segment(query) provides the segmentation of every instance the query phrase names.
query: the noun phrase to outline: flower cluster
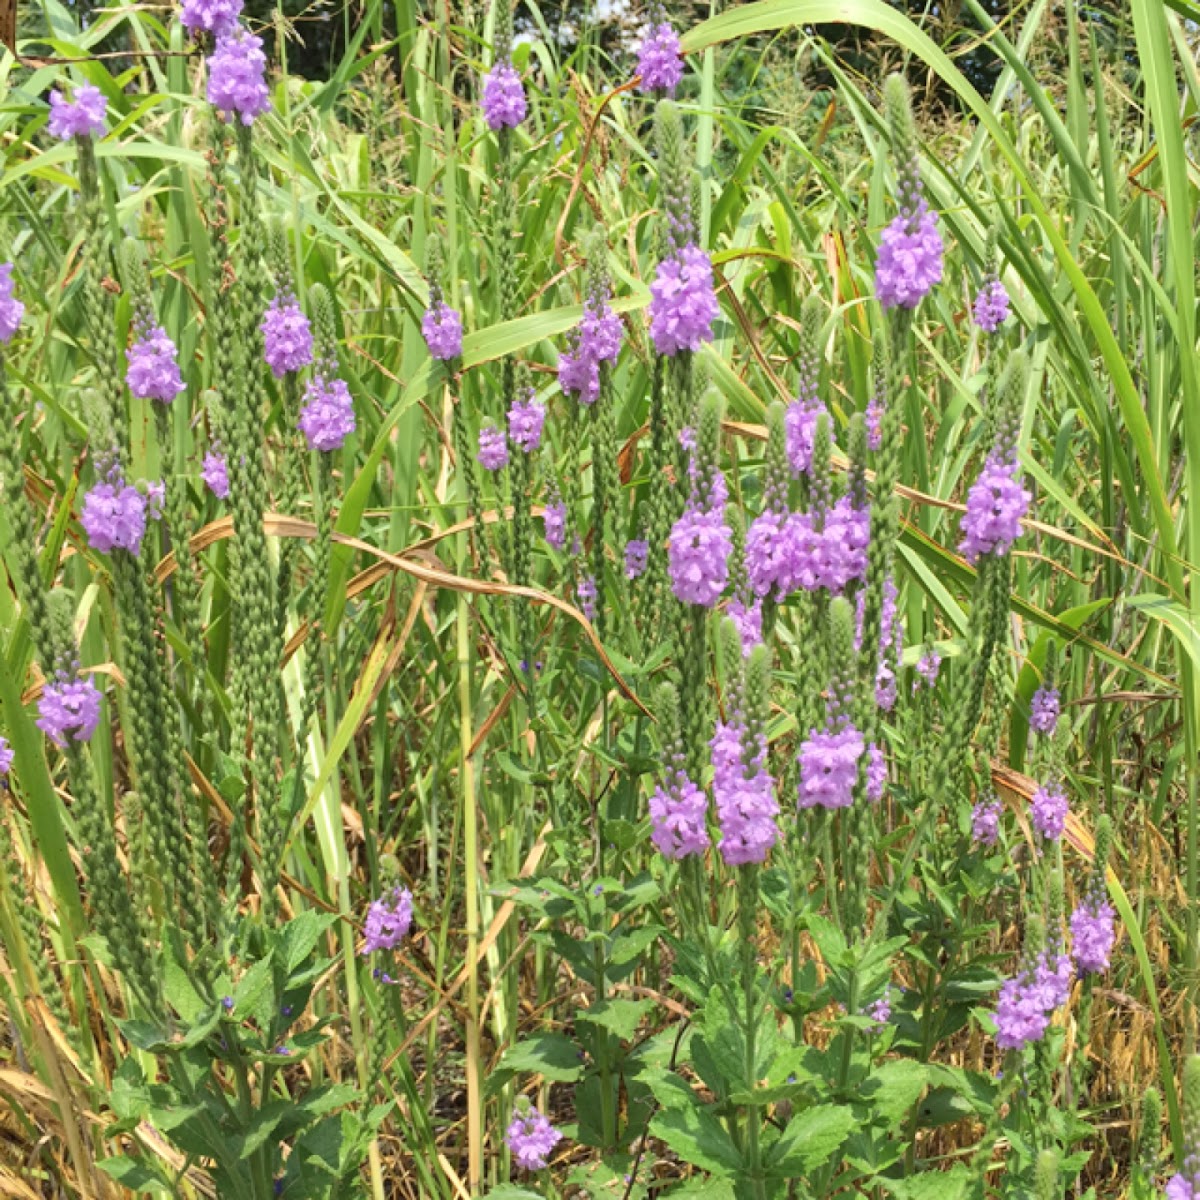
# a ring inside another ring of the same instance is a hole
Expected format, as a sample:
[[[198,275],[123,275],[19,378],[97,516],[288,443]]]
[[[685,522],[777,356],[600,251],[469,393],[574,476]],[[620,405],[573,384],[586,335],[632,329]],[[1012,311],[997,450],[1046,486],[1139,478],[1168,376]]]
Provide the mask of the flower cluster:
[[[826,513],[767,511],[753,521],[746,536],[746,569],[751,586],[758,595],[782,600],[799,588],[812,591],[822,588],[839,595],[853,581],[865,575],[870,530],[868,510],[854,507],[851,496],[842,496]]]
[[[452,361],[462,355],[463,329],[461,314],[439,299],[430,305],[422,317],[422,334],[433,358],[442,361]]]
[[[1007,291],[997,277],[992,276],[985,283],[975,298],[974,307],[974,318],[979,327],[987,333],[995,332],[1008,317],[1010,302]]]
[[[1065,1002],[1069,994],[1072,972],[1070,959],[1062,954],[1051,957],[1042,952],[1033,969],[1024,969],[1002,986],[994,1019],[997,1027],[996,1044],[1002,1050],[1019,1050],[1040,1040],[1048,1028],[1053,1012]]]
[[[712,263],[708,254],[693,242],[684,247],[677,254],[661,261],[651,285],[650,318],[650,335],[659,354],[673,356],[682,351],[697,351],[704,342],[713,340],[712,326],[720,310],[715,293]]]
[[[709,844],[709,837],[706,826],[707,796],[690,778],[681,764],[677,763],[668,771],[665,781],[657,786],[649,802],[652,842],[663,856],[670,859],[680,859],[693,854],[702,854]]]
[[[990,795],[977,801],[972,810],[972,838],[983,846],[990,847],[996,845],[999,839],[1002,808],[999,798],[994,795]]]
[[[479,431],[477,459],[484,468],[490,471],[496,471],[507,465],[509,460],[508,447],[504,432],[491,423],[481,426]]]
[[[206,453],[202,466],[201,475],[202,480],[218,499],[227,499],[230,491],[230,485],[226,460],[224,455],[214,448]]]
[[[577,597],[581,610],[588,621],[595,621],[597,611],[598,588],[594,576],[586,575],[580,581],[577,588]]]
[[[733,622],[737,630],[744,658],[748,657],[755,646],[762,644],[763,640],[762,623],[762,601],[756,598],[748,604],[739,598],[735,598],[727,605],[726,614]]]
[[[100,717],[101,695],[90,678],[81,679],[70,676],[64,671],[59,671],[54,678],[45,683],[39,702],[39,716],[35,724],[56,746],[65,747],[68,734],[77,742],[89,741],[98,726]]]
[[[922,198],[911,217],[901,213],[884,229],[876,263],[876,295],[883,308],[899,307],[914,309],[943,277],[943,242],[936,224],[937,214],[929,210]]]
[[[180,12],[180,21],[194,37],[204,32],[219,40],[233,33],[237,26],[243,7],[243,0],[183,0]]]
[[[296,372],[311,364],[313,356],[313,336],[310,323],[295,297],[288,295],[276,295],[267,309],[261,328],[263,336],[264,359],[276,378],[282,378],[290,372]]]
[[[23,302],[16,298],[14,292],[14,282],[12,278],[13,263],[2,263],[0,267],[0,342],[9,342],[17,331],[24,315],[25,309]]]
[[[239,26],[220,39],[208,60],[208,77],[207,96],[210,103],[229,121],[237,115],[245,126],[251,125],[256,117],[270,110],[269,90],[265,81],[266,63],[262,40]]]
[[[139,553],[146,528],[147,498],[138,489],[126,483],[118,468],[113,467],[106,474],[102,481],[94,485],[85,495],[81,513],[81,522],[91,547],[103,553],[108,553],[117,548],[125,550],[135,555]]]
[[[1032,732],[1048,736],[1054,733],[1061,712],[1061,698],[1058,689],[1044,686],[1038,688],[1031,699],[1031,712],[1029,725]]]
[[[766,738],[758,731],[748,734],[741,707],[731,703],[728,723],[718,723],[711,745],[713,769],[713,791],[721,833],[720,851],[723,859],[730,866],[762,863],[778,838],[778,802],[775,797],[775,781],[766,769]],[[748,741],[753,748],[747,751]]]
[[[1089,895],[1072,913],[1069,921],[1072,938],[1072,955],[1080,971],[1086,973],[1101,973],[1108,970],[1111,952],[1115,942],[1115,909],[1101,896]]]
[[[510,62],[505,59],[495,63],[483,82],[481,106],[486,123],[494,131],[516,127],[526,118],[527,106],[523,87],[520,77]]]
[[[624,558],[626,578],[632,581],[640,577],[645,571],[648,564],[649,552],[649,543],[643,539],[630,539],[626,544],[624,551]]]
[[[1183,1169],[1168,1180],[1165,1191],[1165,1200],[1200,1200],[1200,1154],[1190,1153],[1184,1160]]]
[[[299,427],[311,449],[328,453],[341,447],[347,436],[355,430],[356,424],[352,398],[346,383],[338,377],[328,378],[321,374],[314,374],[306,387],[303,406],[299,418]]]
[[[668,540],[669,565],[673,592],[679,601],[709,608],[715,607],[728,583],[728,561],[732,546],[732,536],[721,509],[690,505],[674,524]]]
[[[397,886],[389,893],[373,901],[369,907],[364,929],[365,939],[362,954],[366,955],[382,949],[393,949],[409,934],[413,921],[413,898],[409,889]]]
[[[68,101],[65,95],[57,90],[50,95],[49,133],[62,140],[69,140],[75,137],[99,136],[104,134],[106,128],[105,121],[107,106],[105,98],[99,88],[86,83],[74,89],[74,101]]]
[[[837,729],[812,730],[799,749],[799,808],[806,809],[819,806],[828,809],[845,808],[851,806],[858,773],[858,763],[865,749],[864,737],[851,723]]]
[[[572,331],[569,349],[560,355],[558,375],[561,388],[566,393],[575,395],[582,404],[593,404],[598,397],[600,384],[600,365],[604,362],[615,362],[619,354],[623,333],[621,321],[608,305],[606,295],[594,294],[588,297],[580,324]]]
[[[530,1171],[544,1169],[554,1148],[561,1139],[562,1134],[552,1126],[548,1118],[531,1104],[515,1112],[506,1132],[507,1145],[520,1169]]]
[[[2,735],[0,735],[0,777],[7,776],[11,769],[14,758],[14,753],[7,739]]]
[[[638,49],[638,70],[642,90],[673,96],[683,74],[684,68],[679,37],[671,25],[664,21],[652,25],[648,28]]]
[[[178,361],[176,346],[161,325],[153,325],[144,331],[127,351],[127,364],[126,381],[132,395],[140,399],[152,399],[168,404],[185,389]]]
[[[806,473],[810,469],[818,419],[825,408],[814,393],[803,393],[789,404],[785,413],[785,423],[787,455],[793,471],[798,475]]]
[[[993,454],[987,460],[982,471],[969,490],[962,525],[963,537],[959,548],[968,562],[975,563],[981,555],[1005,556],[1020,533],[1021,525],[1032,496],[1021,484],[1016,461]]]
[[[1065,829],[1069,806],[1067,796],[1059,784],[1053,782],[1036,788],[1031,801],[1030,812],[1033,826],[1042,837],[1052,841],[1061,837]]]
[[[525,397],[514,400],[507,413],[509,440],[527,453],[532,453],[540,446],[546,411],[545,406],[538,402],[531,388]]]
[[[553,549],[562,550],[565,545],[567,511],[565,503],[562,498],[552,500],[545,505],[543,518],[544,524],[544,533],[546,541]]]

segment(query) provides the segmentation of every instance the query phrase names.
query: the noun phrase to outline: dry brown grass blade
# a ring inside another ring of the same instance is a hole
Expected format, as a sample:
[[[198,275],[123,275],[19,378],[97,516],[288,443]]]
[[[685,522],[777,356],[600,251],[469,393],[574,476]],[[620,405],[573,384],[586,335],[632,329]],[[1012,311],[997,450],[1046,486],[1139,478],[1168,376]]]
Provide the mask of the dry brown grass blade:
[[[17,1200],[41,1200],[43,1199],[6,1167],[0,1167],[0,1196],[13,1197]]]
[[[654,718],[616,669],[591,625],[582,612],[561,598],[534,588],[488,580],[471,579],[379,549],[357,538],[334,532],[333,539],[336,543],[347,546],[435,587],[474,594],[519,597],[554,608],[569,617],[581,627],[605,669],[610,675],[623,695],[646,716]],[[312,522],[276,514],[266,514],[263,527],[269,535],[313,540],[316,536],[316,526]],[[204,527],[192,539],[193,550],[197,551],[233,536],[232,518],[225,517]],[[169,577],[175,569],[174,555],[168,555],[157,566],[155,576],[161,581]]]
[[[465,985],[473,969],[477,969],[509,920],[516,905],[512,900],[505,900],[497,911],[486,933],[479,943],[474,963],[465,963],[454,980],[425,1015],[410,1029],[404,1041],[391,1057],[386,1064],[388,1068],[402,1055],[406,1053],[409,1048],[439,1014],[441,1010]],[[517,878],[524,879],[531,877],[539,865],[547,847],[545,837],[551,828],[548,821],[540,832],[537,840],[526,857]]]

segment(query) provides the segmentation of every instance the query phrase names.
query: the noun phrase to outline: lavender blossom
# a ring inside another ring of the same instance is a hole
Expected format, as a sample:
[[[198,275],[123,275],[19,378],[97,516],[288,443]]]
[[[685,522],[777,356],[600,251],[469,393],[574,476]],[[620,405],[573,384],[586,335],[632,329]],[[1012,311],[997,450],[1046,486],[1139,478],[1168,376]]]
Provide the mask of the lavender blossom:
[[[839,729],[812,730],[799,749],[799,808],[806,809],[818,806],[828,809],[845,808],[851,806],[858,773],[858,762],[865,749],[863,735],[850,723]]]
[[[1073,912],[1069,921],[1072,938],[1072,956],[1080,971],[1086,973],[1103,973],[1109,969],[1111,952],[1115,941],[1115,911],[1112,905],[1100,897],[1087,897]]]
[[[493,424],[487,424],[480,428],[479,435],[477,459],[484,468],[490,471],[495,471],[507,465],[509,460],[508,448],[504,433]]]
[[[549,1120],[532,1105],[528,1105],[524,1110],[515,1112],[506,1132],[507,1145],[520,1169],[528,1171],[544,1169],[554,1148],[561,1139],[562,1134],[552,1126]]]
[[[610,309],[605,294],[588,296],[580,324],[572,331],[568,349],[560,355],[558,372],[560,385],[564,393],[575,395],[580,403],[591,404],[598,398],[600,363],[615,362],[619,355],[623,334],[623,327],[619,317]]]
[[[207,96],[210,103],[229,121],[237,114],[244,125],[251,126],[255,118],[270,110],[270,94],[265,80],[266,58],[262,50],[262,39],[240,27],[219,40],[208,60],[208,77]]]
[[[766,756],[765,738],[757,734],[753,739],[753,750],[748,753],[746,747],[747,735],[742,713],[736,707],[730,712],[730,722],[718,726],[711,744],[714,773],[713,792],[722,835],[719,849],[724,861],[731,866],[763,863],[778,838],[777,819],[779,808],[775,795],[775,781],[765,768]]]
[[[646,92],[657,93],[673,96],[683,74],[684,68],[679,37],[671,25],[664,21],[648,27],[638,50],[638,71],[641,89]]]
[[[1069,808],[1067,796],[1059,784],[1053,782],[1037,788],[1031,800],[1030,811],[1033,826],[1042,837],[1051,840],[1058,840],[1064,832]]]
[[[1020,483],[1015,459],[1007,460],[993,454],[987,460],[982,471],[969,490],[962,525],[963,537],[959,548],[968,562],[974,563],[983,554],[1002,556],[1007,554],[1020,533],[1022,519],[1027,511],[1032,496]]]
[[[14,753],[7,739],[2,735],[0,735],[0,777],[8,776],[14,760]]]
[[[738,633],[743,656],[748,658],[755,646],[763,644],[762,621],[762,602],[757,598],[747,605],[741,599],[735,598],[729,602],[725,614],[733,621]]]
[[[867,799],[873,803],[879,802],[883,797],[887,780],[887,762],[881,746],[873,741],[867,748],[868,760],[866,770],[866,782],[865,791]]]
[[[914,682],[914,691],[923,683],[929,689],[936,687],[940,673],[942,658],[937,650],[931,648],[924,653],[918,661],[915,668],[918,680]]]
[[[997,796],[992,795],[977,801],[972,810],[972,839],[985,847],[995,846],[999,840],[1002,806]]]
[[[1168,1180],[1165,1190],[1165,1200],[1200,1200],[1200,1155],[1193,1153],[1184,1158],[1184,1172],[1178,1172]]]
[[[101,696],[90,678],[80,679],[71,677],[64,671],[59,671],[54,678],[45,682],[39,702],[39,716],[35,725],[59,748],[65,747],[68,733],[77,742],[89,741],[99,724]]]
[[[126,381],[132,395],[140,399],[152,399],[168,404],[185,389],[177,358],[177,347],[161,325],[154,325],[144,331],[127,351],[127,364]]]
[[[135,555],[139,553],[146,526],[146,497],[137,489],[127,484],[116,467],[108,471],[103,481],[94,485],[85,496],[81,512],[81,522],[91,547],[103,553],[109,553],[115,548],[123,549]]]
[[[527,453],[537,450],[540,444],[546,413],[545,407],[537,401],[531,388],[525,398],[514,400],[508,411],[508,439]]]
[[[369,907],[364,929],[365,941],[361,954],[366,955],[382,949],[393,949],[409,934],[413,921],[413,898],[409,889],[397,886],[390,892],[373,901]]]
[[[243,0],[183,0],[180,12],[180,21],[194,37],[202,33],[208,33],[218,40],[232,33],[236,29],[243,7]]]
[[[913,218],[901,212],[884,230],[876,262],[876,295],[883,308],[899,307],[914,309],[941,279],[943,271],[943,241],[936,226],[937,214],[930,211],[922,198],[918,203]]]
[[[1058,689],[1044,686],[1038,688],[1031,699],[1031,712],[1029,725],[1032,732],[1048,736],[1054,733],[1061,712],[1061,699]]]
[[[481,106],[486,123],[494,131],[518,126],[525,118],[527,111],[526,99],[520,77],[510,62],[506,60],[500,60],[494,64],[491,70],[484,78],[482,91]]]
[[[422,317],[422,333],[433,359],[444,361],[451,361],[462,356],[463,330],[461,313],[439,300],[430,305]]]
[[[106,130],[107,103],[100,89],[90,84],[84,84],[74,88],[74,99],[70,102],[61,91],[55,90],[50,97],[51,112],[48,125],[50,134],[62,140],[69,140],[75,137],[102,136]]]
[[[227,499],[230,492],[230,485],[226,460],[223,454],[214,449],[207,452],[203,461],[201,476],[202,480],[218,499]]]
[[[632,581],[640,577],[645,571],[648,564],[649,552],[648,542],[642,539],[630,539],[626,544],[624,551],[625,570],[626,578]]]
[[[597,614],[597,608],[598,590],[595,578],[589,575],[582,578],[577,586],[577,596],[581,610],[586,618],[590,621],[594,621]]]
[[[727,584],[729,569],[728,561],[732,548],[732,536],[721,509],[689,506],[672,527],[668,544],[669,563],[673,592],[679,601],[711,608],[717,604]]]
[[[668,772],[665,782],[658,786],[649,801],[652,843],[665,858],[677,860],[693,854],[702,854],[710,844],[706,826],[707,796],[688,776],[682,766],[678,765]]]
[[[545,539],[550,546],[561,551],[565,545],[565,538],[567,511],[565,503],[560,498],[546,505],[543,518]]]
[[[261,329],[264,341],[264,358],[275,377],[281,379],[290,372],[298,372],[312,362],[314,340],[309,320],[294,297],[286,295],[276,295],[265,313]]]
[[[660,262],[651,287],[650,318],[650,333],[659,354],[673,356],[683,350],[697,351],[703,342],[712,341],[712,325],[720,310],[715,294],[712,264],[709,255],[695,244],[687,244],[675,255]]]
[[[0,342],[5,343],[9,342],[17,332],[25,311],[25,306],[14,294],[14,282],[12,278],[13,263],[0,263]]]
[[[974,319],[981,329],[988,333],[993,333],[1008,318],[1010,301],[1006,289],[997,277],[993,276],[986,280],[976,297],[974,304]]]
[[[330,452],[340,448],[348,435],[357,428],[352,399],[347,384],[339,378],[327,379],[318,374],[310,379],[304,394],[304,403],[300,413],[298,424],[311,450]]]
[[[818,419],[825,408],[815,395],[802,395],[789,404],[785,413],[785,424],[787,453],[793,472],[797,475],[806,474],[810,469]]]

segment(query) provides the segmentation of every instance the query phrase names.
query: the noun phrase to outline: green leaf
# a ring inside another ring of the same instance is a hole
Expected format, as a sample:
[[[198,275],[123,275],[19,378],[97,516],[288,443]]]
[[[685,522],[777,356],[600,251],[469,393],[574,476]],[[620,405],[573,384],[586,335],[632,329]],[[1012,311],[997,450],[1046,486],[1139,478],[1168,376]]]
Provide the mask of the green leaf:
[[[921,1095],[927,1083],[927,1071],[923,1064],[912,1059],[898,1059],[885,1063],[874,1071],[861,1088],[860,1096],[870,1104],[875,1115],[882,1120],[887,1128],[893,1128],[903,1121]]]
[[[688,1181],[663,1194],[665,1200],[734,1200],[737,1194],[733,1185],[727,1179],[697,1178]]]
[[[96,1165],[111,1178],[129,1191],[140,1193],[149,1193],[170,1195],[172,1191],[171,1185],[150,1166],[151,1159],[135,1159],[125,1156],[115,1156],[99,1161]]]
[[[577,1021],[599,1025],[623,1040],[627,1041],[633,1038],[642,1020],[655,1006],[655,1001],[651,999],[633,1000],[620,998],[605,1000],[587,1010],[580,1010],[577,1014]]]
[[[280,950],[285,969],[289,977],[306,961],[322,935],[337,919],[337,913],[321,913],[310,909],[301,913],[285,927],[282,934]]]
[[[857,1123],[851,1108],[841,1105],[820,1105],[806,1110],[794,1116],[768,1154],[767,1169],[772,1176],[787,1178],[800,1173],[809,1173],[820,1168],[834,1156]]]
[[[743,1168],[741,1156],[725,1129],[712,1113],[696,1108],[691,1109],[675,1108],[657,1113],[650,1124],[651,1132],[687,1162],[721,1176],[732,1176]]]
[[[234,1005],[233,1014],[240,1019],[252,1016],[264,1027],[270,1024],[275,1012],[273,977],[273,953],[269,951],[263,958],[253,964],[236,983],[233,994]]]
[[[489,1200],[542,1200],[540,1193],[528,1189],[512,1183],[498,1185],[486,1194]]]
[[[273,1133],[282,1120],[295,1110],[291,1101],[283,1100],[276,1100],[270,1102],[252,1117],[250,1122],[236,1140],[235,1146],[238,1158],[244,1161],[260,1148]]]
[[[186,970],[175,958],[168,944],[164,955],[163,972],[164,995],[183,1021],[189,1024],[195,1022],[210,1006],[197,990]]]
[[[571,1039],[559,1033],[546,1033],[517,1043],[504,1053],[498,1068],[500,1072],[509,1072],[539,1074],[550,1081],[576,1081],[583,1073],[584,1067],[577,1044]]]
[[[898,1200],[963,1200],[975,1177],[968,1168],[959,1164],[947,1171],[927,1171],[907,1179],[895,1180],[880,1177],[876,1181]]]

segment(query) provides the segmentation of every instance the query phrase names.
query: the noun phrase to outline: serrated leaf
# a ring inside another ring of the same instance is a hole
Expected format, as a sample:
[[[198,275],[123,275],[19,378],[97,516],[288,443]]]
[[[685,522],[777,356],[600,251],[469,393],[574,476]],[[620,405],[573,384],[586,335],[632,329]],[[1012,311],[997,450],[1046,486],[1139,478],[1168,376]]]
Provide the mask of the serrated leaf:
[[[847,1105],[820,1105],[806,1110],[794,1116],[768,1154],[767,1170],[773,1177],[788,1178],[799,1173],[809,1173],[825,1165],[838,1151],[856,1124],[853,1112]]]
[[[711,1113],[697,1108],[689,1109],[676,1108],[659,1112],[650,1123],[651,1132],[687,1162],[709,1171],[718,1176],[731,1176],[740,1171],[743,1165],[740,1154],[725,1129]]]
[[[99,1161],[96,1165],[118,1184],[132,1192],[170,1195],[172,1190],[169,1184],[148,1164],[149,1160],[134,1159],[126,1156],[115,1156]]]
[[[584,1067],[577,1044],[565,1035],[554,1033],[547,1033],[519,1042],[504,1053],[499,1065],[499,1071],[538,1074],[552,1081],[575,1081],[583,1074]]]
[[[577,1021],[599,1025],[623,1040],[627,1041],[633,1038],[642,1020],[655,1006],[655,1001],[651,999],[632,1000],[620,998],[603,1001],[587,1010],[580,1010],[577,1014]]]
[[[305,910],[286,926],[282,934],[280,950],[285,970],[290,978],[297,969],[309,956],[322,935],[337,919],[337,913],[319,913],[313,910]]]
[[[274,1015],[273,954],[269,951],[266,956],[253,964],[238,981],[233,991],[234,1013],[240,1017],[253,1016],[264,1027],[270,1023]]]
[[[957,1165],[948,1171],[928,1171],[902,1180],[889,1180],[881,1176],[876,1181],[898,1200],[964,1200],[974,1179],[971,1170],[961,1165]]]
[[[616,938],[613,942],[609,960],[612,966],[622,966],[634,960],[656,941],[663,930],[661,926],[649,925]]]
[[[928,1075],[924,1064],[911,1059],[897,1059],[883,1064],[875,1070],[861,1088],[860,1096],[871,1105],[874,1115],[882,1120],[887,1128],[893,1128],[904,1120],[921,1095],[927,1083]]]

